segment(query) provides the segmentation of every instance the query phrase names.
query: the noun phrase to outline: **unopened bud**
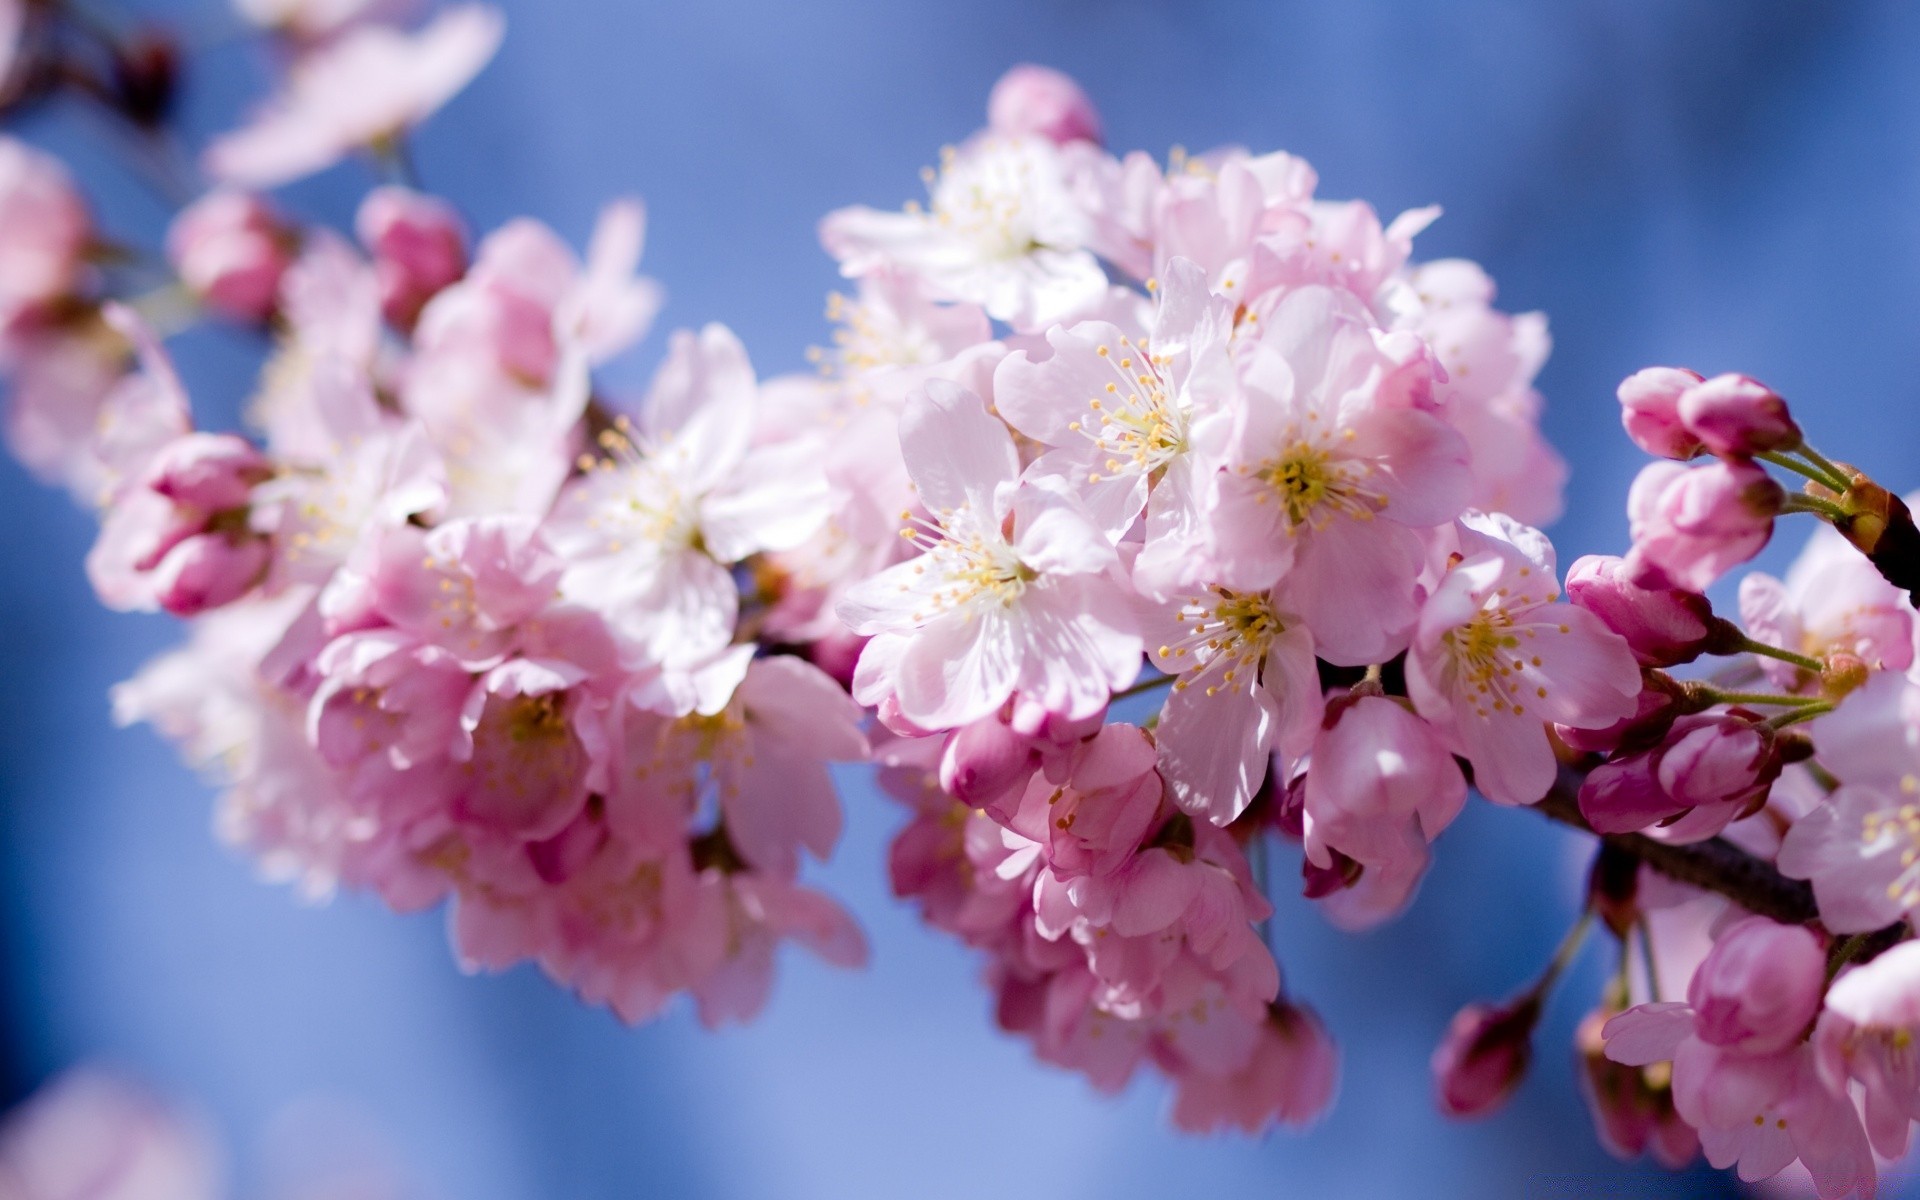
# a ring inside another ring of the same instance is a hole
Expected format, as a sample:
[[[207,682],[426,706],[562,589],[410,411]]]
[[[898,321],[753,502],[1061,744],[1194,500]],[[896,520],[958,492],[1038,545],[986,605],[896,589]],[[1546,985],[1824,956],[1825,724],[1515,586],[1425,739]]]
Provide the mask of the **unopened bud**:
[[[1515,1002],[1497,1007],[1471,1003],[1457,1013],[1432,1058],[1431,1065],[1436,1081],[1439,1106],[1449,1117],[1464,1118],[1484,1116],[1501,1106],[1518,1087],[1531,1061],[1531,1036],[1542,1011],[1538,997],[1530,993]]]
[[[1678,409],[1679,398],[1689,389],[1702,382],[1702,376],[1690,370],[1666,367],[1654,367],[1641,370],[1623,381],[1617,392],[1622,412],[1622,423],[1628,435],[1641,449],[1655,456],[1683,461],[1695,457],[1703,450],[1702,442],[1682,423]]]
[[[1678,400],[1678,414],[1687,429],[1713,453],[1721,456],[1740,457],[1791,449],[1801,444],[1802,433],[1790,415],[1785,401],[1765,385],[1742,374],[1722,374],[1688,389]]]

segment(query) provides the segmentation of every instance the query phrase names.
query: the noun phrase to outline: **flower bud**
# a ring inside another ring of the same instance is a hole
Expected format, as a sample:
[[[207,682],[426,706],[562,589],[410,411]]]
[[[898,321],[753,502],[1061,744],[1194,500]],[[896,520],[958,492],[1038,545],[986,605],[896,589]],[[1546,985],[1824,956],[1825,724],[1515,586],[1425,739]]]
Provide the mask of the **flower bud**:
[[[1648,751],[1609,761],[1592,770],[1582,783],[1578,796],[1581,814],[1591,828],[1602,834],[1633,832],[1647,828],[1684,811],[1659,785],[1654,752]]]
[[[128,35],[121,44],[113,49],[111,60],[111,90],[114,106],[133,124],[147,130],[155,130],[162,126],[174,108],[180,74],[180,49],[169,34],[157,28],[145,28]]]
[[[246,506],[253,487],[270,476],[271,466],[263,454],[247,441],[234,435],[194,432],[178,437],[157,452],[148,470],[147,483],[152,490],[181,505],[212,513]]]
[[[428,300],[463,276],[467,267],[465,224],[452,206],[435,197],[392,185],[372,191],[363,203],[356,218],[356,233],[373,259],[380,288],[383,314],[396,328],[410,329]]]
[[[1762,803],[1782,768],[1772,729],[1763,722],[1733,713],[1698,715],[1679,722],[1658,757],[1659,786],[1682,808],[1694,808],[1723,803],[1747,811]]]
[[[264,322],[275,310],[280,280],[293,260],[296,238],[262,197],[242,191],[216,191],[198,200],[180,213],[169,230],[166,243],[167,256],[184,285],[208,306],[225,315],[245,322]]]
[[[1617,395],[1622,408],[1622,422],[1629,437],[1644,451],[1659,457],[1681,460],[1693,458],[1703,450],[1701,442],[1682,422],[1678,409],[1679,398],[1689,389],[1702,381],[1702,377],[1693,371],[1666,367],[1645,368],[1627,378],[1618,388]]]
[[[1782,926],[1762,917],[1750,917],[1726,929],[1695,973],[1688,989],[1688,1002],[1695,1011],[1695,1032],[1705,1042],[1750,1054],[1769,1054],[1785,1049],[1798,1041],[1819,1010],[1825,979],[1825,957],[1818,938],[1803,926]]]
[[[1700,592],[1733,566],[1750,559],[1765,546],[1785,499],[1785,490],[1762,469],[1749,461],[1719,461],[1693,470],[1673,463],[1654,463],[1643,469],[1630,490],[1628,508],[1634,544],[1626,559],[1628,580],[1650,589],[1677,588]]]
[[[269,558],[267,541],[253,536],[230,537],[213,531],[186,538],[174,545],[154,569],[152,581],[154,600],[163,609],[180,617],[192,616],[237,600],[252,588],[264,574]]]
[[[984,807],[1024,787],[1039,760],[1030,740],[1013,730],[996,715],[979,719],[953,732],[947,740],[939,769],[943,791],[974,808]]]
[[[1762,453],[1790,449],[1802,443],[1802,433],[1789,414],[1785,400],[1764,385],[1742,374],[1722,374],[1688,389],[1678,400],[1678,414],[1686,429],[1713,453],[1725,457],[1745,457]]]
[[[1629,581],[1626,561],[1617,557],[1588,555],[1576,561],[1566,573],[1565,594],[1569,601],[1593,613],[1628,642],[1642,666],[1663,667],[1689,662],[1739,634],[1726,622],[1714,617],[1710,602],[1701,594],[1676,588],[1646,588]]]
[[[1075,141],[1101,142],[1101,123],[1092,102],[1073,79],[1057,70],[1033,64],[1020,64],[1007,71],[995,85],[989,97],[988,124],[994,131],[1006,134],[1033,134],[1063,145]]]
[[[1508,1099],[1525,1075],[1531,1059],[1531,1035],[1542,1011],[1538,998],[1531,994],[1500,1008],[1471,1003],[1457,1013],[1430,1061],[1436,1081],[1439,1106],[1446,1115],[1457,1118],[1479,1117],[1494,1111]]]

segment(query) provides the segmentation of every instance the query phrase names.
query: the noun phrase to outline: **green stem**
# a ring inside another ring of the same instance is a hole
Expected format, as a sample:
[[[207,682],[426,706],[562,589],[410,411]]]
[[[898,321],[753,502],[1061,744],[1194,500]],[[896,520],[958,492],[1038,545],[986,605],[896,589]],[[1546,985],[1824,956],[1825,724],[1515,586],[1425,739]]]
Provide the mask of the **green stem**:
[[[1754,456],[1780,467],[1837,492],[1847,490],[1845,482],[1837,482],[1837,476],[1830,475],[1820,468],[1800,461],[1779,452],[1763,452]]]
[[[1839,482],[1835,490],[1845,492],[1851,485],[1851,477],[1849,473],[1804,442],[1797,449],[1797,453]]]
[[[1837,504],[1820,498],[1802,494],[1789,494],[1781,506],[1781,513],[1800,512],[1814,513],[1836,523],[1844,523],[1852,520],[1852,514]]]
[[[1747,652],[1789,663],[1816,674],[1822,670],[1823,664],[1817,659],[1763,643],[1744,635],[1740,648]]]
[[[1706,691],[1718,703],[1772,705],[1802,707],[1824,703],[1820,697],[1808,697],[1756,692],[1724,691],[1707,687]]]
[[[1816,701],[1790,712],[1781,714],[1769,719],[1768,724],[1776,730],[1784,729],[1798,723],[1810,720],[1832,711],[1835,706],[1832,702]]]
[[[1553,957],[1535,986],[1536,994],[1543,995],[1571,963],[1579,950],[1592,923],[1592,909],[1586,909],[1564,936]]]

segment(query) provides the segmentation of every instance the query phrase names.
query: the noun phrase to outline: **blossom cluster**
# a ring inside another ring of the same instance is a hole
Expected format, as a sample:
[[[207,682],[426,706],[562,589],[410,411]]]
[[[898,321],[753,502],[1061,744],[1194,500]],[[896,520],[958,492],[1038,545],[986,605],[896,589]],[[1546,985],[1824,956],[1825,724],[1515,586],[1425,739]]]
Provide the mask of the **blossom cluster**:
[[[1539,433],[1545,319],[1503,312],[1476,264],[1413,258],[1432,208],[1383,219],[1365,202],[1321,199],[1313,169],[1287,153],[1115,154],[1087,95],[1055,71],[1019,66],[994,87],[984,128],[941,152],[920,202],[828,214],[820,239],[849,282],[813,371],[762,380],[724,326],[672,333],[646,396],[629,405],[603,391],[598,368],[645,336],[662,296],[638,271],[645,223],[637,201],[610,204],[583,255],[532,219],[472,239],[455,205],[406,181],[410,132],[482,68],[502,36],[491,9],[456,6],[409,33],[379,3],[245,0],[289,66],[279,94],[201,156],[211,187],[179,213],[164,244],[166,290],[139,296],[61,164],[0,134],[0,353],[14,453],[102,512],[87,571],[105,605],[186,618],[189,640],[116,691],[119,715],[152,723],[223,782],[222,835],[310,895],[363,887],[405,910],[449,901],[456,953],[472,969],[528,962],[634,1022],[688,993],[708,1023],[749,1018],[765,1001],[781,941],[849,966],[866,954],[853,919],[800,875],[834,850],[842,819],[828,763],[870,760],[910,816],[890,850],[894,890],[984,957],[998,1024],[1106,1090],[1149,1068],[1170,1080],[1175,1124],[1196,1131],[1309,1123],[1333,1100],[1338,1059],[1326,1024],[1285,985],[1271,945],[1273,862],[1298,862],[1301,891],[1339,928],[1366,929],[1405,910],[1469,792],[1601,834],[1585,913],[1536,981],[1510,1000],[1463,1009],[1433,1055],[1439,1105],[1455,1117],[1490,1112],[1518,1086],[1552,990],[1596,921],[1617,943],[1619,969],[1575,1039],[1601,1139],[1620,1155],[1710,1161],[1758,1179],[1798,1162],[1824,1197],[1872,1191],[1878,1158],[1903,1154],[1920,1099],[1909,1048],[1920,1018],[1910,924],[1920,891],[1920,682],[1910,590],[1920,582],[1920,531],[1898,496],[1809,446],[1781,396],[1751,378],[1654,367],[1620,385],[1625,431],[1654,457],[1629,494],[1630,549],[1561,566],[1541,527],[1558,514],[1565,467]],[[167,55],[94,39],[37,4],[0,30],[0,103],[31,103],[105,53],[126,121],[165,121]],[[199,429],[156,327],[184,301],[201,317],[269,336],[248,436]],[[341,233],[292,217],[261,191],[357,154],[389,174]],[[1787,579],[1747,576],[1731,621],[1703,594],[1795,513],[1822,525]]]

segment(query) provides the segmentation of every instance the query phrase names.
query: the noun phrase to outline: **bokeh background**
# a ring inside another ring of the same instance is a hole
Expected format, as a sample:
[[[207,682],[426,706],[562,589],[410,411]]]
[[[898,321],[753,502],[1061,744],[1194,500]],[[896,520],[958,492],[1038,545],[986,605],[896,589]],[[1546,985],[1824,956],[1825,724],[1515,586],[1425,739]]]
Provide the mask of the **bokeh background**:
[[[112,729],[105,690],[175,636],[170,624],[100,611],[80,571],[91,518],[0,464],[0,909],[5,1019],[0,1088],[12,1100],[72,1061],[103,1058],[203,1107],[236,1151],[241,1182],[259,1184],[261,1137],[291,1105],[348,1107],[406,1168],[418,1195],[460,1200],[722,1197],[1229,1196],[1733,1196],[1726,1179],[1615,1163],[1596,1147],[1572,1080],[1566,1038],[1598,986],[1598,948],[1551,1005],[1535,1074],[1508,1110],[1477,1125],[1451,1126],[1433,1113],[1426,1057],[1454,1007],[1519,986],[1552,949],[1577,901],[1577,847],[1533,816],[1478,805],[1446,836],[1419,904],[1394,926],[1355,939],[1333,933],[1300,901],[1282,900],[1277,932],[1291,989],[1321,1010],[1346,1049],[1344,1090],[1330,1118],[1305,1135],[1190,1140],[1163,1127],[1164,1091],[1145,1080],[1117,1100],[1031,1061],[1024,1046],[994,1032],[970,955],[919,925],[883,882],[884,845],[900,818],[857,771],[844,776],[850,833],[821,880],[854,908],[874,942],[873,968],[853,976],[790,957],[770,1011],[751,1028],[709,1036],[684,1011],[638,1031],[581,1006],[528,969],[486,979],[455,972],[438,915],[397,918],[361,897],[313,910],[263,886],[208,836],[209,794],[149,732]],[[1749,371],[1786,393],[1818,444],[1905,488],[1920,484],[1920,9],[1902,3],[1690,0],[1409,4],[1087,0],[703,0],[504,0],[511,30],[503,55],[418,140],[422,173],[485,229],[525,212],[582,241],[602,200],[637,191],[653,214],[646,269],[668,285],[667,325],[723,320],[740,332],[763,374],[801,368],[834,273],[812,238],[816,218],[844,202],[895,205],[918,191],[916,170],[980,124],[989,84],[1015,61],[1048,62],[1084,80],[1120,148],[1284,147],[1313,161],[1325,195],[1368,197],[1385,213],[1437,201],[1447,216],[1418,241],[1419,257],[1472,256],[1499,279],[1504,307],[1548,312],[1557,346],[1542,379],[1550,435],[1575,466],[1567,514],[1553,531],[1563,559],[1624,545],[1624,489],[1640,461],[1617,427],[1613,385],[1649,362]],[[185,108],[190,130],[223,128],[262,87],[263,67],[213,0],[135,9],[182,25],[207,52]],[[27,129],[98,182],[105,223],[122,237],[156,239],[163,211],[111,163],[101,126],[55,113]],[[217,331],[175,343],[202,411],[230,417],[246,393],[260,346]],[[352,164],[289,191],[299,211],[344,223],[369,180]],[[658,351],[657,337],[612,377],[637,389]]]

